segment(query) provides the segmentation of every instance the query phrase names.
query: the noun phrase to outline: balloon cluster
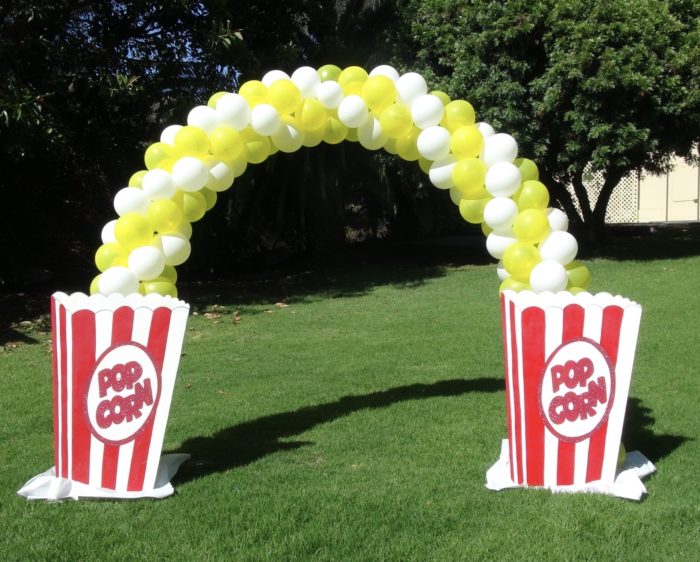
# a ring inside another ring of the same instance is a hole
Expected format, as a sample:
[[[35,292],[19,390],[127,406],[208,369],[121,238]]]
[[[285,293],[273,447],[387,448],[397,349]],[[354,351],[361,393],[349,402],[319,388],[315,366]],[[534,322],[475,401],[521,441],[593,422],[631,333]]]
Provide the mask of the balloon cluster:
[[[146,169],[136,172],[113,200],[118,218],[106,224],[102,232],[102,244],[94,258],[100,273],[92,282],[91,293],[157,293],[176,296],[176,267],[189,258],[192,225],[216,204],[217,194],[228,189],[249,164],[259,164],[277,151],[288,153],[325,143],[358,142],[368,150],[382,149],[407,161],[416,161],[436,188],[447,190],[466,222],[482,225],[488,251],[499,263],[500,289],[578,292],[587,288],[591,276],[586,267],[574,259],[579,246],[568,230],[568,219],[562,211],[549,207],[549,190],[540,182],[536,163],[518,156],[517,142],[509,134],[497,133],[486,123],[477,123],[474,108],[465,100],[452,100],[442,91],[430,91],[422,75],[410,72],[401,75],[388,65],[377,66],[369,73],[356,65],[343,69],[331,64],[317,69],[304,66],[289,75],[279,70],[270,71],[260,80],[244,82],[237,93],[217,92],[205,104],[191,109],[185,126],[171,125],[164,129],[159,141],[147,147],[144,159]]]

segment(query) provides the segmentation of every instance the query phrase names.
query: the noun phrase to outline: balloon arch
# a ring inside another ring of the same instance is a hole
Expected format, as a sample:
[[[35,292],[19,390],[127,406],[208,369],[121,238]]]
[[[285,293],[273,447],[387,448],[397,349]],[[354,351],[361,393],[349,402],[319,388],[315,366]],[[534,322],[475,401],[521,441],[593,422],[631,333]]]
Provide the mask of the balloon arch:
[[[270,71],[260,80],[244,82],[237,93],[219,92],[189,112],[186,125],[170,125],[163,130],[159,141],[150,145],[144,155],[146,170],[137,171],[113,199],[118,218],[107,223],[102,231],[102,246],[96,251],[95,262],[100,272],[91,283],[90,293],[177,295],[175,268],[190,256],[192,225],[215,205],[218,193],[229,189],[250,164],[259,164],[277,151],[288,153],[325,143],[358,142],[368,150],[383,149],[407,161],[416,161],[436,188],[447,190],[465,221],[482,225],[488,251],[499,263],[500,289],[579,292],[587,289],[591,274],[575,257],[579,246],[568,230],[568,219],[561,210],[549,207],[549,191],[540,180],[535,162],[518,156],[517,140],[505,133],[496,133],[488,123],[476,122],[475,109],[465,100],[452,100],[442,91],[429,92],[424,77],[412,71],[401,75],[389,65],[380,65],[368,73],[357,65],[343,69],[331,64],[317,69],[302,66],[289,75],[279,70]]]
[[[562,211],[549,207],[549,190],[539,181],[536,163],[518,156],[516,139],[476,120],[471,104],[428,89],[423,76],[382,65],[368,73],[361,68],[327,65],[317,69],[302,66],[289,75],[277,69],[242,85],[237,93],[219,92],[189,112],[186,126],[170,125],[145,152],[146,170],[137,171],[113,199],[118,218],[105,225],[95,261],[100,273],[91,284],[91,295],[55,293],[52,298],[52,332],[54,403],[54,467],[30,480],[18,493],[29,498],[57,499],[67,497],[165,497],[174,491],[169,481],[188,454],[160,455],[190,305],[176,298],[176,268],[190,256],[191,225],[215,205],[218,193],[228,190],[249,164],[258,164],[277,151],[288,153],[322,143],[358,142],[369,150],[383,149],[408,161],[417,161],[434,186],[447,191],[466,221],[482,225],[489,253],[499,261],[508,439],[502,442],[499,460],[486,473],[487,487],[494,489],[522,486],[570,491],[594,491],[638,500],[646,490],[640,479],[655,469],[639,451],[626,455],[620,443],[642,307],[625,297],[586,292],[590,278],[587,268],[575,260],[578,247]]]

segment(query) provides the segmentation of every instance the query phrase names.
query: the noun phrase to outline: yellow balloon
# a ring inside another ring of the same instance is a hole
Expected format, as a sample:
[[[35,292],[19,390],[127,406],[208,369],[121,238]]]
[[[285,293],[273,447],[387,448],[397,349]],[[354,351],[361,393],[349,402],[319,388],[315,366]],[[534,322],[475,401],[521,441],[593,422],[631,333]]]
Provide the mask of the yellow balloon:
[[[160,233],[166,233],[175,232],[183,219],[183,212],[180,205],[174,201],[169,199],[158,199],[150,202],[148,206],[147,215],[151,225],[152,229]]]
[[[452,178],[454,186],[462,192],[466,198],[473,199],[485,197],[485,189],[484,185],[486,174],[488,168],[484,162],[477,158],[464,158],[457,161],[454,166],[452,172]]]
[[[216,192],[209,189],[205,187],[199,191],[205,199],[205,212],[211,210],[215,205],[217,201],[218,197]]]
[[[306,147],[314,147],[319,145],[322,141],[325,133],[325,129],[318,129],[304,132],[303,135],[302,145]]]
[[[524,283],[511,278],[507,278],[500,284],[499,289],[499,293],[508,290],[512,290],[518,292],[530,289],[529,283]]]
[[[537,166],[535,162],[529,159],[525,158],[518,158],[514,161],[514,165],[518,167],[521,175],[521,181],[524,182],[530,180],[539,180],[539,171]]]
[[[298,87],[289,79],[280,79],[273,82],[267,90],[267,96],[268,102],[274,107],[283,115],[287,115],[293,113],[301,103],[301,93]]]
[[[325,126],[324,131],[323,141],[331,145],[338,144],[346,139],[348,132],[348,127],[343,124],[336,116],[330,116]]]
[[[483,136],[475,125],[468,125],[457,128],[452,134],[450,141],[450,148],[457,159],[467,158],[474,158],[478,156],[483,148]]]
[[[209,99],[207,103],[208,106],[214,109],[216,109],[216,105],[219,100],[222,97],[228,93],[224,91],[219,91],[212,95]]]
[[[295,112],[296,120],[296,126],[302,131],[316,131],[325,128],[328,118],[328,114],[325,107],[316,98],[305,98]]]
[[[396,101],[397,91],[393,81],[386,76],[380,75],[368,77],[362,86],[361,94],[370,110],[380,112]]]
[[[420,157],[417,147],[417,138],[421,131],[421,130],[416,127],[412,127],[406,134],[402,135],[396,139],[396,149],[399,157],[407,161],[417,161]]]
[[[390,138],[399,138],[409,133],[413,127],[413,123],[410,110],[408,106],[402,103],[394,103],[382,111],[379,121],[383,132]]]
[[[576,259],[565,266],[567,271],[568,281],[568,285],[567,290],[571,291],[572,287],[580,288],[580,290],[587,290],[590,284],[591,276],[589,269],[581,262]]]
[[[429,93],[439,98],[443,104],[443,106],[445,106],[450,103],[451,99],[450,99],[449,95],[442,91],[436,90],[433,91]]]
[[[153,230],[147,217],[143,215],[131,212],[122,216],[116,221],[114,231],[117,242],[126,249],[129,250],[142,246],[148,245],[152,242],[153,236]]]
[[[220,126],[213,130],[209,136],[213,155],[218,159],[223,161],[230,160],[237,158],[243,150],[244,144],[239,132],[233,128],[228,126]]]
[[[150,145],[147,149],[144,156],[144,161],[148,170],[155,169],[162,160],[173,159],[177,156],[175,150],[171,145],[161,142],[157,142]]]
[[[268,89],[261,81],[255,80],[250,80],[241,85],[238,92],[248,103],[251,108],[259,104],[268,102]]]
[[[116,265],[126,265],[128,257],[128,251],[119,244],[115,243],[107,243],[99,247],[95,255],[95,263],[99,271],[103,272]]]
[[[536,247],[532,244],[524,242],[515,242],[506,249],[503,256],[503,265],[512,278],[525,283],[529,282],[530,272],[541,260],[540,254]]]
[[[350,142],[358,142],[358,137],[357,128],[349,128],[347,133],[346,140]]]
[[[333,81],[337,81],[342,71],[339,67],[333,64],[328,64],[320,67],[317,71],[320,77],[322,82],[333,80]]]
[[[459,204],[460,213],[464,220],[473,224],[479,224],[483,223],[483,212],[486,205],[491,198],[473,199],[464,199],[463,197]]]
[[[443,119],[444,125],[450,132],[454,132],[460,127],[474,124],[476,115],[474,110],[471,104],[464,100],[456,100],[449,103],[445,106],[445,114]]]
[[[164,278],[168,280],[174,284],[177,282],[178,275],[177,277],[177,272],[175,267],[170,265],[165,265],[164,269],[160,276],[160,277]]]
[[[142,181],[144,177],[148,170],[141,170],[134,173],[130,178],[128,184],[129,188],[130,187],[142,188]]]
[[[418,160],[418,163],[420,168],[425,174],[429,174],[429,172],[433,162],[421,156],[420,156]]]
[[[362,68],[358,66],[350,66],[342,70],[338,77],[338,82],[346,95],[354,94],[357,95],[362,95],[362,88],[368,77],[368,73]]]
[[[174,138],[174,145],[177,156],[191,156],[200,157],[209,153],[211,149],[211,143],[205,131],[198,127],[192,126],[184,126],[177,131]]]
[[[543,210],[537,209],[527,209],[520,212],[516,217],[513,223],[513,232],[518,241],[523,242],[528,242],[532,244],[537,244],[541,242],[546,238],[550,231],[550,225],[547,216]]]
[[[523,183],[519,191],[513,196],[513,200],[517,203],[519,210],[532,209],[545,209],[548,207],[550,198],[549,192],[544,184],[536,180],[528,180]]]
[[[171,172],[177,160],[173,159],[165,159],[160,161],[156,167],[157,169],[161,169],[166,171]]]
[[[245,145],[245,154],[248,162],[254,164],[258,164],[264,161],[270,154],[271,144],[268,137],[258,134],[249,127],[240,132]],[[276,83],[281,81],[279,79]]]
[[[385,143],[383,147],[386,152],[393,155],[397,155],[398,153],[396,146],[398,140],[389,138]]]
[[[99,293],[99,282],[102,274],[98,274],[98,275],[94,277],[90,285],[89,292],[92,295]]]
[[[206,200],[200,191],[194,192],[186,192],[178,190],[173,200],[181,209],[185,220],[189,223],[195,222],[201,219],[204,215],[206,211]]]
[[[149,294],[154,293],[166,296],[177,297],[178,295],[177,290],[173,282],[164,276],[160,276],[153,279],[142,283],[144,294]]]

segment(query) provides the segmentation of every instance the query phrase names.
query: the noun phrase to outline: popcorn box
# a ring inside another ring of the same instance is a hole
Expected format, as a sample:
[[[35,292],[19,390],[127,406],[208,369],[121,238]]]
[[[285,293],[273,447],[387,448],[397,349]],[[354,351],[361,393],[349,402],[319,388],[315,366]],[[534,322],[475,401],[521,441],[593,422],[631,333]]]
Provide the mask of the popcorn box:
[[[515,485],[551,488],[571,487],[580,489],[593,482],[612,484],[614,480],[641,315],[641,306],[625,298],[604,293],[595,294],[543,293],[504,291],[501,296],[502,323],[505,359],[506,401],[510,478]]]
[[[189,305],[183,301],[158,295],[85,295],[80,293],[69,295],[58,292],[51,298],[53,351],[54,441],[54,474],[56,478],[87,485],[87,489],[112,491],[130,498],[154,489],[189,309]]]

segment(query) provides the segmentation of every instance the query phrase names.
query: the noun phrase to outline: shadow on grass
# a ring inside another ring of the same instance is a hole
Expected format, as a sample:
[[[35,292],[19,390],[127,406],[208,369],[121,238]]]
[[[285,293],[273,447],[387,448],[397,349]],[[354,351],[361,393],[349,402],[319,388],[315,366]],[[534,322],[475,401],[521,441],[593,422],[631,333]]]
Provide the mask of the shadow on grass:
[[[311,443],[307,441],[287,441],[283,439],[301,434],[318,425],[332,421],[362,410],[386,407],[399,402],[449,396],[456,396],[472,392],[486,393],[501,392],[505,389],[503,380],[494,378],[479,378],[475,379],[455,379],[440,381],[430,384],[413,384],[367,394],[345,396],[335,401],[262,417],[221,430],[212,436],[191,438],[184,442],[177,452],[191,453],[192,459],[183,465],[173,481],[181,483],[200,478],[209,474],[247,465],[276,452],[293,450]]]
[[[684,223],[647,224],[631,225],[612,225],[608,227],[610,238],[608,242],[590,253],[589,257],[599,257],[622,261],[633,260],[644,261],[681,258],[700,255],[700,222]]]
[[[655,422],[651,409],[643,405],[640,399],[630,397],[628,401],[624,428],[622,437],[622,441],[628,451],[638,450],[653,462],[657,462],[670,454],[684,443],[691,439],[683,435],[661,434],[655,434],[652,429]]]

